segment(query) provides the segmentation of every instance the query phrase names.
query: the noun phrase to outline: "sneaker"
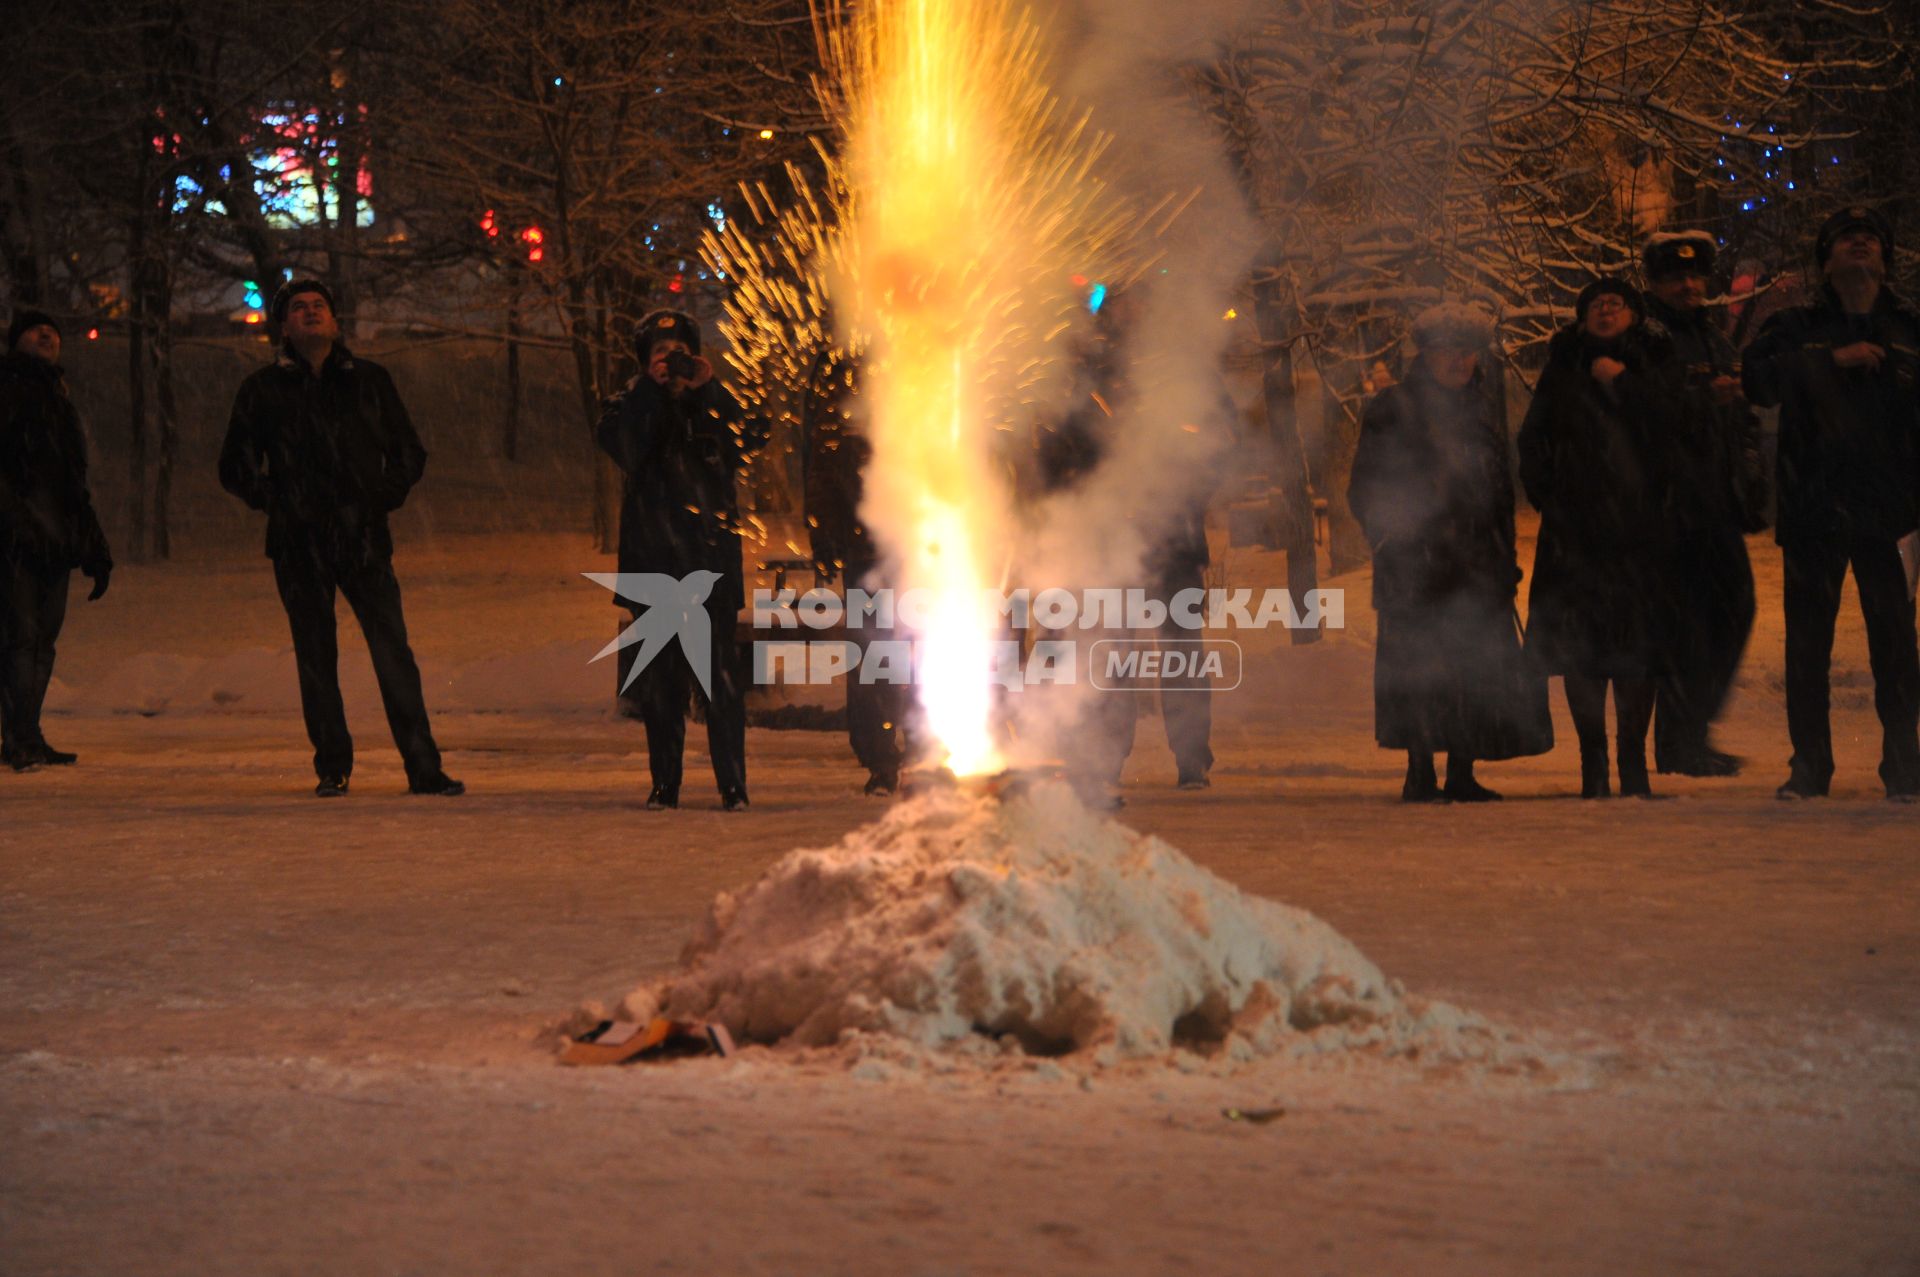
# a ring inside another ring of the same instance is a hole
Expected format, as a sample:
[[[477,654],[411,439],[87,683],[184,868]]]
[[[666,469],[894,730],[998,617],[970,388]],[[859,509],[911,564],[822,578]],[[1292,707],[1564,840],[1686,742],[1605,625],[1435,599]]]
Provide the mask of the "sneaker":
[[[464,794],[465,788],[463,783],[446,775],[442,770],[409,783],[409,793],[415,795],[452,797]]]
[[[678,789],[655,784],[650,791],[645,802],[645,809],[652,811],[671,809],[678,809]]]
[[[864,794],[869,796],[890,797],[899,789],[899,778],[897,772],[891,772],[875,770],[870,773],[864,787]]]
[[[749,806],[749,799],[745,790],[742,788],[725,791],[721,795],[723,811],[732,812],[746,810]]]
[[[347,795],[349,782],[348,777],[343,776],[321,776],[315,789],[315,796],[322,798],[333,798]]]

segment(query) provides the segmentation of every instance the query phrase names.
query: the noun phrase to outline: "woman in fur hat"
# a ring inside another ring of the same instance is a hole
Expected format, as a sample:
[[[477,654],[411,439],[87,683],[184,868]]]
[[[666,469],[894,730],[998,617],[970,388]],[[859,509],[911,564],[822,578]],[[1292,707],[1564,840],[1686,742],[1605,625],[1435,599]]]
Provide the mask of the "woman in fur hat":
[[[1545,671],[1562,675],[1580,746],[1584,798],[1608,797],[1611,790],[1605,723],[1606,691],[1613,687],[1620,794],[1651,798],[1645,747],[1656,683],[1670,645],[1672,537],[1670,506],[1674,446],[1683,397],[1682,370],[1663,328],[1646,320],[1642,296],[1623,281],[1601,278],[1581,292],[1574,322],[1557,333],[1518,439],[1522,480],[1529,500],[1542,514],[1530,599],[1528,646]]]
[[[1513,606],[1518,583],[1513,490],[1505,436],[1481,383],[1479,359],[1494,337],[1492,319],[1477,308],[1454,304],[1432,307],[1415,321],[1412,338],[1419,355],[1404,381],[1381,392],[1365,412],[1348,494],[1349,504],[1367,536],[1374,558],[1373,602],[1378,614],[1375,678],[1376,737],[1381,747],[1407,750],[1408,762],[1404,801],[1489,801],[1501,797],[1474,778],[1474,762],[1544,753],[1553,745],[1543,678],[1528,675],[1516,633]],[[1446,785],[1439,785],[1434,755],[1447,754]]]

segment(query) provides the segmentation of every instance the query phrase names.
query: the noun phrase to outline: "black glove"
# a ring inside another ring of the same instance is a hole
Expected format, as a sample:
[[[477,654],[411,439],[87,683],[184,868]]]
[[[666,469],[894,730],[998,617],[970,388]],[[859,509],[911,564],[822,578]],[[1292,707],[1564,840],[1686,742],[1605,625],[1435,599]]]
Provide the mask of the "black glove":
[[[82,566],[82,572],[93,580],[93,587],[87,597],[89,602],[100,600],[108,590],[112,569],[111,561],[99,560]]]

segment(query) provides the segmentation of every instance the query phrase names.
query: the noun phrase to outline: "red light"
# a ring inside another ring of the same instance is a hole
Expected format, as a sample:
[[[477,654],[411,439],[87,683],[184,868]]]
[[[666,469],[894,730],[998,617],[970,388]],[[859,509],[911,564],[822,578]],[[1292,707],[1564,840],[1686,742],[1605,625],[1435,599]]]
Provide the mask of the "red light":
[[[684,289],[684,276],[677,276],[668,283],[668,290],[673,293],[681,293]]]
[[[544,259],[544,250],[539,247],[533,247],[528,254],[528,260],[531,262],[538,262]]]
[[[530,245],[538,245],[544,243],[544,232],[537,226],[530,226],[521,231],[520,238]]]
[[[87,340],[98,340],[101,331],[96,327],[88,329],[87,336]]]
[[[1087,276],[1080,274],[1075,274],[1070,277],[1070,281],[1073,286],[1077,288],[1086,286],[1089,281]]]

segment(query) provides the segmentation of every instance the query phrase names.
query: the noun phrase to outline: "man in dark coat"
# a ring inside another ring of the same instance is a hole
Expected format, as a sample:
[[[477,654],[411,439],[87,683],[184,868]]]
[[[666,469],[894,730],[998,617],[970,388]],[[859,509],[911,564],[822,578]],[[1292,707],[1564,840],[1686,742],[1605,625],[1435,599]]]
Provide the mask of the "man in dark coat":
[[[1899,554],[1899,541],[1920,526],[1920,315],[1884,286],[1893,248],[1892,228],[1876,210],[1857,206],[1835,212],[1819,229],[1815,257],[1826,281],[1816,301],[1774,314],[1744,353],[1743,383],[1752,403],[1780,408],[1777,539],[1784,553],[1787,721],[1793,747],[1790,778],[1776,791],[1783,800],[1825,796],[1834,767],[1829,716],[1829,666],[1842,585],[1850,565],[1860,597],[1883,736],[1880,775],[1891,800],[1920,801],[1920,655],[1916,654],[1915,606]]]
[[[1409,753],[1404,801],[1495,801],[1502,796],[1476,781],[1473,762],[1545,753],[1553,744],[1544,676],[1529,674],[1519,643],[1513,607],[1518,585],[1514,494],[1506,438],[1480,379],[1479,356],[1494,340],[1493,320],[1478,308],[1455,304],[1434,306],[1417,317],[1411,335],[1419,356],[1404,381],[1379,393],[1365,409],[1347,499],[1370,544],[1374,563],[1373,604],[1378,615],[1375,674],[1376,737],[1380,746]],[[1433,755],[1447,753],[1447,783],[1439,786]]]
[[[1131,302],[1123,294],[1109,299],[1101,311],[1097,343],[1087,356],[1083,373],[1087,387],[1073,411],[1037,438],[1036,470],[1039,490],[1048,493],[1068,490],[1086,481],[1109,454],[1115,411],[1135,391],[1125,360]],[[1202,590],[1211,555],[1204,527],[1209,494],[1197,488],[1180,509],[1154,512],[1155,535],[1142,562],[1143,587],[1150,598],[1166,603],[1185,590]],[[1119,803],[1099,789],[1116,785],[1135,741],[1139,697],[1130,691],[1108,690],[1094,693],[1095,699],[1077,727],[1075,783],[1085,801]],[[1194,791],[1210,788],[1211,682],[1204,675],[1165,679],[1158,686],[1163,725],[1176,764],[1178,788]],[[1216,413],[1204,425],[1208,433],[1228,431],[1235,411],[1223,385]],[[1157,636],[1161,642],[1191,643],[1202,636],[1182,628],[1170,615]],[[1166,465],[1193,468],[1206,460],[1166,457]]]
[[[1611,792],[1605,724],[1606,689],[1613,684],[1620,793],[1651,798],[1645,748],[1657,676],[1665,670],[1671,646],[1668,626],[1677,604],[1671,573],[1674,534],[1671,524],[1672,455],[1682,397],[1680,367],[1664,329],[1645,322],[1645,305],[1638,291],[1618,279],[1590,283],[1576,301],[1576,321],[1556,334],[1518,439],[1522,480],[1529,500],[1541,514],[1529,607],[1528,647],[1543,670],[1562,675],[1582,754],[1582,797],[1606,798]]]
[[[1713,237],[1704,230],[1652,236],[1643,250],[1643,271],[1649,283],[1648,316],[1665,327],[1684,371],[1685,410],[1676,421],[1682,431],[1674,447],[1674,573],[1682,604],[1676,611],[1670,672],[1657,682],[1654,756],[1659,772],[1701,776],[1737,775],[1740,761],[1710,745],[1708,729],[1725,704],[1753,625],[1756,593],[1743,533],[1763,527],[1766,498],[1759,421],[1740,393],[1738,355],[1705,303],[1716,248]]]
[[[801,424],[804,507],[815,571],[823,583],[840,577],[847,586],[876,590],[881,556],[860,515],[865,473],[873,448],[854,417],[858,363],[828,351],[815,360],[808,383]],[[883,797],[897,791],[910,748],[908,724],[914,711],[912,686],[904,682],[866,681],[857,669],[846,676],[846,712],[850,745],[859,763],[869,771],[864,793]],[[872,629],[870,616],[865,626],[849,629],[848,637],[865,651],[869,642],[896,638],[896,632]]]
[[[711,637],[707,725],[709,748],[723,807],[730,811],[746,808],[745,699],[748,677],[736,639],[737,618],[745,600],[737,490],[737,476],[767,440],[764,422],[746,422],[735,398],[715,379],[712,365],[702,357],[698,322],[684,313],[662,309],[643,318],[633,340],[642,371],[605,405],[596,432],[597,442],[625,474],[619,541],[618,572],[684,578],[699,571],[715,574],[704,600]],[[634,675],[647,735],[652,786],[646,805],[655,810],[678,807],[688,700],[695,674],[678,642],[667,646]],[[641,600],[621,600],[638,618],[644,611]]]
[[[41,713],[52,675],[56,642],[65,618],[71,571],[77,567],[94,581],[89,600],[98,600],[107,590],[113,561],[89,494],[87,444],[60,367],[61,333],[55,320],[43,311],[21,310],[14,315],[8,331],[8,354],[0,362],[0,762],[20,772],[39,765],[73,764],[77,755],[50,747],[41,731]]]
[[[237,393],[219,463],[221,485],[267,518],[266,546],[292,635],[302,703],[321,798],[345,795],[353,767],[353,749],[338,682],[336,593],[345,597],[365,636],[389,724],[413,794],[458,796],[465,786],[445,774],[429,722],[418,668],[408,641],[387,516],[400,508],[424,471],[426,454],[386,369],[353,355],[341,342],[330,290],[316,280],[294,280],[278,291],[272,306],[284,340],[276,360],[247,377]]]

